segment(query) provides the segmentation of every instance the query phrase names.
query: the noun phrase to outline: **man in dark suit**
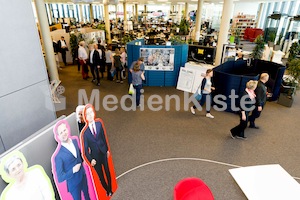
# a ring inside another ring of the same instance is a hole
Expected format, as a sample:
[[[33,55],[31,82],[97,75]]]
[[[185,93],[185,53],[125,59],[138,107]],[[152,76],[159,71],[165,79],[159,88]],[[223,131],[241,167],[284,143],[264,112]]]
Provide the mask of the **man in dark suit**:
[[[59,40],[57,44],[58,44],[58,49],[62,56],[62,59],[66,67],[67,64],[66,59],[66,51],[68,51],[67,43],[66,42],[63,35],[62,37],[61,35],[61,40]]]
[[[58,182],[66,181],[67,185],[68,192],[70,192],[74,200],[81,200],[81,193],[82,191],[86,200],[90,200],[88,189],[87,181],[85,171],[82,165],[83,161],[79,147],[78,140],[77,138],[70,139],[70,128],[68,122],[65,120],[60,120],[54,127],[55,138],[60,144],[55,152],[58,152],[54,158],[55,166]],[[54,166],[52,162],[52,171]]]
[[[91,104],[87,104],[85,108],[84,113],[86,123],[88,123],[88,127],[85,129],[81,138],[83,141],[84,154],[86,158],[90,164],[96,171],[103,187],[106,191],[106,196],[112,196],[113,192],[112,191],[111,177],[109,168],[108,163],[108,158],[110,154],[107,143],[102,120],[95,121],[95,112],[93,107]],[[101,170],[103,166],[104,170]]]
[[[267,88],[265,84],[269,79],[269,74],[265,73],[262,73],[258,82],[257,88],[255,90],[256,98],[256,102],[255,109],[254,109],[249,117],[249,121],[250,123],[249,128],[253,128],[257,129],[259,128],[255,123],[255,119],[260,117],[262,111],[266,102],[267,98]]]

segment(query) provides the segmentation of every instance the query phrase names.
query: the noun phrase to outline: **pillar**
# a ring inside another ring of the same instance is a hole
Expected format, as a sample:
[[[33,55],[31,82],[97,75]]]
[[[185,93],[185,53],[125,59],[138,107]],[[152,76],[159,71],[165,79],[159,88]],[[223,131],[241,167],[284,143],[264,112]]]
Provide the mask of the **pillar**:
[[[185,13],[185,18],[188,19],[189,17],[188,13],[189,15],[188,7],[188,3],[186,1],[185,6],[185,11],[184,15]]]
[[[47,16],[46,13],[44,0],[35,0],[36,9],[40,27],[41,35],[44,46],[45,54],[45,58],[50,78],[51,81],[56,80],[58,81],[59,79],[56,63],[53,46],[53,44],[50,33]]]
[[[202,9],[204,2],[204,0],[198,0],[197,10],[196,19],[195,34],[195,36],[194,41],[197,42],[199,41],[200,34],[201,24]],[[233,0],[229,0],[231,1]]]
[[[127,20],[127,15],[126,2],[123,2],[123,6],[124,18],[124,22],[128,21]]]
[[[104,4],[104,10],[105,18],[104,16],[105,20],[105,24],[106,36],[107,42],[105,43],[110,44],[111,44],[111,39],[110,26],[109,15],[108,8],[108,4]]]
[[[224,0],[223,8],[222,13],[222,17],[220,26],[220,30],[218,36],[217,49],[215,61],[215,66],[216,66],[220,65],[221,61],[222,54],[223,48],[223,44],[227,44],[228,42],[228,33],[230,26],[230,19],[233,12],[233,6],[234,8],[233,0]]]
[[[93,23],[94,21],[94,15],[93,8],[92,4],[89,4],[90,16],[90,20],[89,18],[90,23]]]
[[[145,15],[144,18],[144,23],[146,23],[147,18],[147,14],[146,16],[147,12],[147,7],[148,6],[144,5],[144,13],[146,13]]]
[[[79,22],[85,22],[84,18],[83,17],[83,13],[82,4],[80,4],[79,7],[80,18]]]
[[[135,4],[135,18],[138,23],[138,4]]]

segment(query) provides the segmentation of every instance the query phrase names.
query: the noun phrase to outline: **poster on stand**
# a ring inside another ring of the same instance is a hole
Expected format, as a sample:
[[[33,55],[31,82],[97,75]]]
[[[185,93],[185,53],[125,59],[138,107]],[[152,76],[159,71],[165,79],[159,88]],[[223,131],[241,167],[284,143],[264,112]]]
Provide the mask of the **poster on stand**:
[[[144,58],[145,70],[162,71],[173,71],[174,69],[174,61],[175,49],[173,48],[141,48],[140,51],[140,57],[142,57]]]

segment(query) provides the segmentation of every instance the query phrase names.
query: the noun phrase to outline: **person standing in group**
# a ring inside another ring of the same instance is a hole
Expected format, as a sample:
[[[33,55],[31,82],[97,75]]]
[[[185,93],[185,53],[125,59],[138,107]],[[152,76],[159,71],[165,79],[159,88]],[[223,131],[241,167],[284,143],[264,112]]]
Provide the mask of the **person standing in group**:
[[[263,109],[267,99],[267,88],[265,84],[269,79],[269,75],[266,73],[262,73],[258,82],[257,87],[255,90],[256,98],[256,104],[255,109],[254,109],[249,117],[249,121],[250,123],[249,128],[253,128],[258,129],[259,127],[255,125],[255,119],[260,117],[260,115]]]
[[[79,143],[78,138],[74,136],[71,139],[71,130],[69,124],[66,120],[61,120],[56,123],[53,129],[55,139],[58,143],[57,147],[54,153],[53,153],[51,161],[52,165],[52,170],[56,184],[59,191],[59,183],[66,181],[68,192],[72,194],[73,200],[81,200],[81,193],[84,193],[84,200],[89,200],[90,198],[88,190],[88,186],[87,181],[86,174],[85,170],[83,166],[83,160],[81,156],[81,151],[79,147]]]
[[[108,43],[107,48],[105,52],[106,61],[107,71],[107,80],[108,80],[112,81],[113,79],[112,75],[111,74],[112,63],[113,59],[112,52],[112,46],[113,45],[109,44]]]
[[[83,79],[87,80],[88,76],[88,66],[87,64],[88,56],[87,52],[85,48],[85,43],[86,42],[83,41],[79,42],[78,54],[78,58],[82,68],[82,75]]]
[[[78,105],[76,108],[76,117],[78,124],[78,126],[79,134],[85,125],[84,118],[83,120],[83,115],[84,105]]]
[[[230,134],[231,138],[235,139],[236,138],[241,139],[245,139],[247,138],[244,133],[245,128],[246,129],[249,117],[248,117],[251,110],[253,110],[255,106],[255,98],[256,96],[254,90],[256,89],[257,85],[257,81],[256,81],[251,80],[246,83],[246,88],[243,94],[240,98],[240,106],[239,104],[240,110],[240,123],[236,126],[230,130]]]
[[[126,74],[127,62],[127,56],[126,51],[124,47],[121,47],[120,50],[121,56],[120,54],[121,58],[121,61],[123,69],[121,72],[121,75],[124,77],[122,78],[126,78]]]
[[[140,105],[140,100],[142,85],[143,87],[142,81],[145,80],[144,72],[140,70],[140,65],[137,63],[136,63],[133,68],[132,77],[132,82],[134,89],[135,87],[136,93],[135,92],[136,96],[136,106],[139,107]]]
[[[66,58],[66,51],[68,51],[68,49],[66,41],[65,42],[64,36],[61,36],[61,40],[58,41],[58,49],[62,56],[62,60],[63,60],[65,66],[67,65]]]
[[[99,66],[100,64],[100,69],[98,67],[98,72],[99,74],[99,69],[101,73],[101,77],[103,80],[104,76],[106,62],[105,47],[103,45],[99,45],[101,46],[98,46],[98,50],[100,57],[100,61]]]
[[[214,89],[216,88],[212,87],[212,83],[211,79],[213,76],[213,70],[211,69],[207,69],[206,74],[201,83],[201,87],[200,88],[202,96],[202,97],[199,103],[200,103],[201,107],[203,106],[206,101],[206,117],[210,118],[214,118],[214,116],[210,114],[211,104],[211,98],[212,100],[211,94],[212,90],[216,90]],[[190,109],[193,115],[194,114],[195,116],[195,109],[197,108],[196,105],[193,105]]]
[[[97,66],[99,63],[99,57],[96,59],[94,59],[94,54],[97,53],[97,44],[90,44],[89,47],[89,52],[90,50],[89,57],[89,63],[90,69],[92,76],[93,77],[92,82],[95,82],[96,80],[95,71],[97,67]]]
[[[129,69],[129,70],[132,74],[133,70],[133,68],[136,63],[138,63],[138,64],[140,67],[140,71],[144,71],[143,72],[145,71],[144,63],[144,59],[145,58],[141,57],[139,58],[137,59],[139,60],[132,62],[132,63]]]
[[[119,83],[123,83],[123,78],[122,80],[121,72],[123,68],[122,66],[120,52],[118,48],[116,48],[115,51],[115,55],[113,57],[113,63],[114,67],[116,70],[116,80],[117,78],[116,82]]]

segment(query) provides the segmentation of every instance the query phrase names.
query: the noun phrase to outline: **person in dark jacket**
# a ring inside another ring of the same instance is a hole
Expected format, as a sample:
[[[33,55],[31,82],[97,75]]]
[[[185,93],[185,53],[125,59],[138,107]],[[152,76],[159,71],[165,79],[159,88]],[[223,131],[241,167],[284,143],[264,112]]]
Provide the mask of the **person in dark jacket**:
[[[256,97],[254,90],[256,89],[257,85],[257,81],[256,81],[251,80],[247,82],[246,87],[246,88],[243,94],[240,98],[240,123],[236,126],[230,130],[230,136],[234,139],[236,138],[241,139],[245,139],[247,138],[244,133],[245,128],[246,129],[248,121],[248,118],[250,111],[254,109],[255,105],[255,95]]]
[[[269,79],[269,75],[266,73],[262,73],[258,82],[257,88],[255,89],[256,99],[256,106],[249,117],[249,121],[250,123],[249,128],[254,128],[258,129],[259,127],[255,125],[255,119],[260,117],[260,115],[266,102],[267,98],[267,88],[265,84]]]

